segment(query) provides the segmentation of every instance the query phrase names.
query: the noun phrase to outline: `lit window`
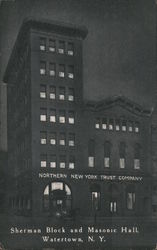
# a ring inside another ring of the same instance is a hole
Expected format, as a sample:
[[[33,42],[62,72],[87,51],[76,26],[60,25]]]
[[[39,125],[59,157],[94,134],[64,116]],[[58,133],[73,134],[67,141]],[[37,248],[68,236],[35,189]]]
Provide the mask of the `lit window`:
[[[134,159],[134,169],[140,169],[140,159]]]
[[[110,142],[106,141],[104,145],[104,166],[105,168],[109,168],[110,166],[110,160],[111,150],[111,146]]]
[[[52,168],[56,168],[56,155],[50,155],[50,167]]]
[[[69,101],[73,102],[74,100],[74,89],[70,88],[69,87],[68,96],[68,101]]]
[[[49,39],[49,51],[51,52],[55,52],[56,50],[56,44],[55,40]]]
[[[50,112],[50,122],[55,123],[56,121],[56,110],[51,109]]]
[[[47,110],[43,108],[41,108],[40,111],[40,121],[41,121],[45,122],[47,119]]]
[[[52,145],[56,145],[56,133],[51,132],[50,135],[50,144]]]
[[[135,133],[139,133],[139,123],[137,121],[135,124]]]
[[[59,90],[59,100],[65,100],[65,88],[64,87],[60,87]]]
[[[117,202],[115,201],[110,201],[110,212],[112,213],[116,213],[117,211]]]
[[[133,122],[129,121],[128,124],[128,130],[129,132],[133,132]]]
[[[75,157],[74,156],[70,156],[69,159],[69,169],[74,169],[75,167]]]
[[[100,118],[97,118],[96,120],[95,127],[96,129],[100,129]]]
[[[95,141],[92,139],[90,139],[88,143],[88,167],[94,167],[95,161],[94,154],[95,156]]]
[[[125,168],[125,159],[124,158],[120,158],[119,161],[120,168],[123,169]]]
[[[69,56],[73,56],[74,54],[74,44],[70,42],[68,44],[68,51],[67,52]]]
[[[63,155],[61,156],[60,157],[60,163],[59,164],[60,168],[65,168],[66,166],[66,157],[67,156]]]
[[[40,132],[40,143],[44,145],[45,144],[47,143],[47,133],[45,132]]]
[[[89,156],[88,159],[88,167],[94,167],[94,156]]]
[[[122,131],[124,131],[125,133],[126,129],[126,121],[122,121]]]
[[[134,149],[134,169],[138,170],[139,168],[140,170],[140,164],[141,150],[141,146],[137,143],[136,142]]]
[[[62,133],[60,134],[59,145],[64,146],[65,146],[66,142],[66,134],[64,133]]]
[[[118,131],[120,130],[120,122],[121,121],[117,120],[115,122],[115,130]]]
[[[60,54],[64,54],[65,52],[65,42],[63,41],[59,41],[59,45],[58,52]]]
[[[59,77],[64,78],[65,76],[65,65],[61,64],[59,66]]]
[[[128,192],[127,195],[127,209],[132,210],[134,209],[135,205],[135,193],[133,192]]]
[[[55,76],[56,72],[56,67],[54,63],[49,63],[49,75],[51,76]]]
[[[104,118],[102,120],[102,129],[105,130],[107,129],[107,120],[108,119]]]
[[[54,86],[50,86],[50,99],[54,100],[55,98],[56,100],[56,88]]]
[[[123,169],[125,168],[125,164],[126,152],[126,144],[123,142],[121,142],[119,148],[119,157],[120,155],[119,162],[119,166],[122,170]]]
[[[71,65],[69,66],[68,67],[68,78],[73,79],[74,77],[74,67],[75,66]]]
[[[59,123],[65,123],[65,118],[66,120],[65,116],[65,112],[66,111],[62,110],[60,111],[59,112]]]
[[[40,38],[40,49],[41,51],[45,51],[46,49],[46,38]]]
[[[69,146],[71,147],[75,146],[75,134],[70,133],[69,136]]]
[[[69,111],[69,116],[68,120],[69,124],[74,124],[75,122],[74,111]]]
[[[42,167],[46,167],[47,165],[47,156],[45,155],[41,155],[40,158],[41,158],[40,163],[41,168]]]
[[[96,211],[100,210],[100,192],[94,192],[94,191],[90,194],[92,194],[92,207],[94,211]]]
[[[109,130],[113,130],[114,122],[113,124],[113,119],[110,119],[109,122]]]
[[[108,157],[104,157],[104,166],[105,168],[109,168],[110,166],[110,158]]]
[[[40,75],[45,75],[46,73],[46,62],[42,61],[40,63]]]
[[[40,98],[44,98],[42,99],[46,98],[46,85],[40,85]]]

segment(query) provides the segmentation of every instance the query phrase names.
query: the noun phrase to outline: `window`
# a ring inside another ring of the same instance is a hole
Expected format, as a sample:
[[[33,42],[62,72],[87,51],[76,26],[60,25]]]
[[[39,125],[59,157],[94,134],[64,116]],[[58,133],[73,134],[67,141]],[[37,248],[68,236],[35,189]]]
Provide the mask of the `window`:
[[[45,51],[46,49],[46,38],[40,38],[40,49],[41,51]]]
[[[58,52],[60,54],[64,54],[65,52],[65,42],[63,41],[59,41],[59,45]]]
[[[71,65],[69,66],[68,67],[68,78],[73,79],[74,77],[74,67],[75,66]]]
[[[92,192],[92,205],[93,209],[97,211],[98,210],[100,210],[100,192]]]
[[[70,147],[74,147],[75,145],[75,134],[71,133],[69,135],[69,145]]]
[[[74,169],[75,167],[75,156],[72,156],[72,154],[69,158],[69,169]]]
[[[56,50],[56,41],[52,39],[49,39],[49,51],[51,52],[55,52]]]
[[[60,133],[59,141],[59,145],[64,146],[65,146],[66,142],[66,134],[64,133]]]
[[[93,210],[96,211],[100,210],[100,204],[101,206],[100,202],[101,198],[100,197],[100,186],[96,184],[92,184],[94,185],[91,185],[90,189],[91,193],[92,207]]]
[[[44,145],[45,144],[47,143],[47,132],[43,131],[41,131],[40,134],[40,143]]]
[[[68,48],[67,53],[69,56],[73,56],[74,54],[74,44],[70,42],[68,44]]]
[[[138,170],[139,168],[140,170],[140,164],[141,150],[141,146],[137,143],[136,142],[134,149],[134,169]]]
[[[54,132],[50,132],[50,144],[52,145],[56,145],[56,133]]]
[[[49,75],[51,76],[55,76],[56,72],[56,65],[53,63],[49,63]]]
[[[104,118],[102,120],[102,129],[106,130],[107,128],[107,120],[108,119]]]
[[[46,62],[42,61],[40,63],[40,75],[45,75],[46,73]]]
[[[47,119],[47,109],[45,108],[41,108],[40,111],[40,121],[41,121],[45,122]]]
[[[100,118],[97,118],[95,123],[95,127],[96,129],[100,129],[100,122],[101,124]]]
[[[60,110],[59,113],[59,123],[63,123],[62,124],[66,122],[65,113],[65,111],[64,110]]]
[[[56,110],[52,109],[50,111],[50,122],[55,123],[56,121]]]
[[[117,202],[115,201],[110,201],[109,206],[110,204],[110,212],[112,213],[116,213],[117,211]]]
[[[59,66],[59,77],[64,78],[65,76],[65,65],[61,64]]]
[[[55,100],[56,98],[56,87],[52,86],[50,86],[50,98],[51,100]]]
[[[115,121],[115,130],[118,131],[120,130],[120,122],[117,118]]]
[[[60,163],[59,164],[60,168],[65,168],[66,166],[66,156],[65,155],[61,155],[60,158]]]
[[[104,145],[104,166],[105,168],[109,168],[110,166],[110,160],[111,150],[111,146],[110,142],[106,141]]]
[[[135,133],[139,133],[139,128],[140,130],[139,126],[140,127],[138,122],[136,122],[135,125]]]
[[[120,143],[119,152],[119,157],[120,155],[119,162],[119,166],[122,170],[123,169],[125,168],[125,164],[126,152],[126,146],[124,142],[122,142]]]
[[[50,167],[52,168],[56,168],[56,155],[50,155]]]
[[[126,121],[122,121],[122,131],[124,131],[125,133],[126,129]]]
[[[95,156],[94,158],[95,154],[95,142],[92,138],[90,141],[89,139],[88,148],[88,167],[94,167],[95,163],[94,160],[95,162]]]
[[[69,101],[73,102],[74,100],[74,89],[73,88],[69,88],[68,93],[68,101]]]
[[[65,100],[65,87],[60,87],[59,90],[59,100]]]
[[[129,132],[133,132],[133,122],[132,121],[128,121],[128,130]]]
[[[71,190],[68,185],[62,182],[53,182],[46,186],[43,195],[43,206],[44,210],[49,210],[54,212],[57,214],[63,215],[65,217],[67,213],[68,216],[72,206],[72,203]]]
[[[113,119],[109,119],[109,130],[113,130],[114,124]]]
[[[127,195],[127,209],[132,210],[135,208],[135,192],[128,192]]]
[[[69,115],[68,120],[69,124],[74,124],[75,122],[74,111],[69,111]]]
[[[40,166],[42,167],[46,167],[47,165],[47,156],[48,155],[44,154],[40,156]]]
[[[44,98],[42,99],[46,98],[46,85],[40,85],[40,98]]]

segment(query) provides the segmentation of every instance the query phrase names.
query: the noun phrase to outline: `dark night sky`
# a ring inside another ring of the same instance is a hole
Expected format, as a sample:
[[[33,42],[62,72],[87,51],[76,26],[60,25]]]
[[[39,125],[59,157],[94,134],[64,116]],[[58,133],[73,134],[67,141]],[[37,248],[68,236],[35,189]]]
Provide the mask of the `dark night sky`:
[[[44,18],[68,22],[79,25],[85,25],[88,29],[89,33],[84,42],[83,53],[83,59],[84,65],[83,69],[84,95],[85,99],[97,100],[104,99],[109,96],[117,95],[121,94],[146,107],[151,108],[154,104],[156,77],[156,15],[155,0],[13,0],[9,0],[2,3],[0,11],[0,46],[1,54],[0,77],[1,81],[13,45],[15,41],[19,28],[24,18],[30,16],[40,18]],[[1,117],[5,117],[5,101],[4,88],[1,88]],[[5,137],[5,119],[2,119],[1,132]]]

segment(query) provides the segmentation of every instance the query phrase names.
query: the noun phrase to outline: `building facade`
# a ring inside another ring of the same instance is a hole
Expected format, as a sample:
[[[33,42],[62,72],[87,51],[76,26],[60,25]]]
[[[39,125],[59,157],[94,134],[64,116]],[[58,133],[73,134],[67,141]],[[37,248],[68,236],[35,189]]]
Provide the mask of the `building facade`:
[[[26,224],[30,227],[39,228],[45,228],[50,224],[57,227],[64,226],[69,229],[75,228],[77,232],[83,238],[76,244],[69,243],[66,249],[77,248],[110,249],[153,249],[156,242],[156,204],[152,201],[154,186],[154,170],[152,166],[152,129],[151,112],[123,96],[111,96],[107,99],[97,102],[85,102],[83,98],[83,64],[82,60],[83,50],[83,41],[88,33],[85,27],[76,27],[70,24],[65,24],[43,20],[37,20],[29,19],[24,22],[19,33],[16,43],[5,74],[4,80],[8,85],[8,174],[7,197],[8,217],[11,216],[12,226],[16,222],[17,228],[23,228]],[[9,239],[6,244],[10,247],[14,242],[15,248],[61,248],[66,246],[62,243],[48,242],[48,246],[37,238],[30,239],[20,237],[18,232],[17,237]],[[56,236],[60,236],[60,232],[57,232]]]

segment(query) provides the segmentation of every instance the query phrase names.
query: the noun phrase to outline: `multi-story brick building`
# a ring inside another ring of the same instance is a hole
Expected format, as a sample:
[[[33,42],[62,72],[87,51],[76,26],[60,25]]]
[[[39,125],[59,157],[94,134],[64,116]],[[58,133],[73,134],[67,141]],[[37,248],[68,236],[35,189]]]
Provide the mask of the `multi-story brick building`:
[[[62,225],[72,228],[73,222],[84,230],[84,244],[75,246],[79,248],[89,243],[86,228],[93,225],[99,228],[114,229],[115,233],[105,235],[107,243],[94,241],[90,247],[106,249],[112,247],[131,249],[136,248],[152,249],[155,244],[156,225],[155,218],[156,205],[152,206],[153,174],[151,150],[152,146],[151,117],[151,112],[123,96],[112,96],[99,102],[83,102],[82,52],[83,40],[87,35],[86,27],[76,27],[72,25],[53,22],[45,20],[29,20],[24,22],[20,31],[4,77],[5,82],[8,83],[8,160],[9,184],[7,188],[9,213],[15,216],[16,226],[22,227],[26,223],[36,228],[44,227],[49,223],[55,226]],[[31,239],[25,242],[17,236],[16,244],[13,239],[7,242],[8,246],[14,242],[15,248],[46,247],[40,241]],[[49,243],[48,247],[63,247],[53,243]]]

